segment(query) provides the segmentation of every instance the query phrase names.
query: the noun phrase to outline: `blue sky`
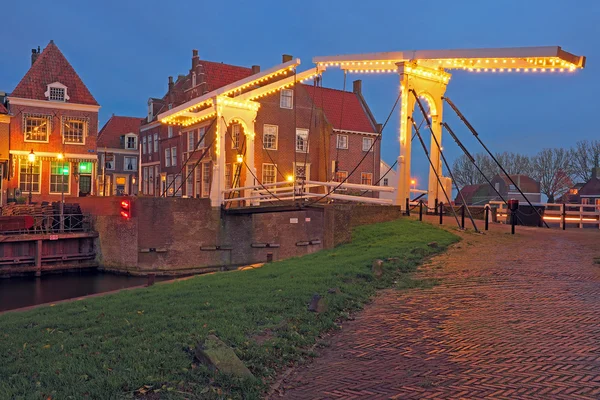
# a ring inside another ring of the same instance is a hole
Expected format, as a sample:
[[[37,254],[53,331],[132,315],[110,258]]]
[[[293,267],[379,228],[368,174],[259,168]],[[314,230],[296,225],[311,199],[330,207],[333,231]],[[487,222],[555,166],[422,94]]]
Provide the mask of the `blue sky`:
[[[197,47],[201,58],[246,66],[257,64],[265,69],[280,62],[283,52],[303,59],[302,70],[312,67],[312,56],[401,50],[559,45],[569,52],[588,57],[587,68],[574,74],[539,74],[515,75],[454,73],[447,92],[480,132],[483,139],[494,151],[513,151],[532,154],[545,147],[570,147],[576,140],[600,138],[598,124],[593,120],[598,111],[600,38],[600,0],[555,0],[355,1],[330,0],[318,2],[262,1],[156,1],[105,0],[100,2],[29,0],[2,4],[4,40],[0,50],[0,90],[11,92],[29,67],[31,47],[45,46],[52,38],[65,54],[101,105],[101,125],[113,114],[145,116],[147,97],[161,97],[166,89],[168,76],[188,72],[192,49]],[[364,94],[378,120],[384,122],[397,95],[398,77],[391,74],[383,76],[364,75],[348,76],[348,89],[352,80],[362,78]],[[390,163],[398,156],[398,118],[395,114],[384,132],[382,157]],[[428,162],[416,141],[413,147],[413,169],[420,182],[425,182]],[[450,110],[445,108],[445,118],[473,152],[481,151]],[[339,72],[327,72],[324,77],[325,86],[342,88],[343,77]],[[453,160],[460,152],[446,134],[443,140],[448,159]]]

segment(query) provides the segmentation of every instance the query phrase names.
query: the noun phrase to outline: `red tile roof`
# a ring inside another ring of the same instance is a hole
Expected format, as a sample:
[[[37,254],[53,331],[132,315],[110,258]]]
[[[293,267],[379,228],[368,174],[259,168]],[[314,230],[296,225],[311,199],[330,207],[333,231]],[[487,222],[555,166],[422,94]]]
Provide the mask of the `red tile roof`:
[[[473,203],[473,198],[480,188],[486,185],[474,184],[472,185],[466,185],[460,190],[460,194],[457,194],[457,195],[455,199],[455,204],[462,204],[462,199],[460,195],[461,193],[465,201],[469,205]]]
[[[316,107],[322,107],[327,119],[332,125],[334,129],[339,130],[373,133],[377,133],[376,128],[364,107],[358,95],[352,92],[346,92],[339,90],[327,88],[314,87],[309,85],[303,85],[313,100]]]
[[[101,130],[100,130],[97,142],[97,146],[99,149],[104,147],[111,148],[122,148],[120,138],[124,134],[133,133],[138,134],[141,126],[146,120],[145,118],[118,116],[113,115],[107,122]]]
[[[99,105],[71,65],[52,40],[48,45],[42,52],[11,94],[11,97],[25,98],[39,100],[48,100],[44,94],[47,90],[47,85],[58,81],[67,87],[68,102],[71,103],[91,105]]]
[[[199,63],[204,68],[205,80],[208,85],[208,91],[212,91],[252,75],[252,69],[233,65],[208,61],[200,60]]]
[[[519,174],[511,175],[510,174],[510,178],[518,185],[522,192],[527,193],[540,193],[540,183],[535,180],[527,175]],[[512,185],[509,178],[504,174],[500,174],[499,177],[503,179],[507,186]]]
[[[0,104],[0,114],[8,114],[8,111],[5,106],[1,103]]]

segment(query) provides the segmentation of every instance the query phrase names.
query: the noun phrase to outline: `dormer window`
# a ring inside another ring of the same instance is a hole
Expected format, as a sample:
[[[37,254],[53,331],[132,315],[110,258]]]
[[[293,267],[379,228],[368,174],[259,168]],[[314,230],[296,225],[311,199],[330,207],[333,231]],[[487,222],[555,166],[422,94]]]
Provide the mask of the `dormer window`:
[[[55,82],[48,85],[45,94],[49,101],[64,102],[68,101],[70,99],[67,93],[67,87],[59,82]]]
[[[135,150],[137,149],[137,137],[133,135],[126,135],[125,146],[126,149],[130,149]]]

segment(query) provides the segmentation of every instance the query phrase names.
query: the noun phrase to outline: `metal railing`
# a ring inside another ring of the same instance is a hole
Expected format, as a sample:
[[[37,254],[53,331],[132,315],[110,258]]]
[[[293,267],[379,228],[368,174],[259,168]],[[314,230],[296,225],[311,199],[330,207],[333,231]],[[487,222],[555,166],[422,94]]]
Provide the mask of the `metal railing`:
[[[536,205],[544,206],[543,220],[549,224],[557,224],[561,229],[565,229],[567,224],[573,224],[578,226],[578,228],[582,228],[586,225],[596,225],[600,230],[600,204],[575,204],[553,203],[541,203]],[[498,209],[499,222],[503,222],[499,218],[505,218],[508,222],[509,213],[505,204],[501,202],[489,201],[490,204]]]
[[[75,233],[93,231],[90,214],[78,213],[80,214],[66,214],[62,215],[58,214],[19,215],[0,217],[0,235],[44,234]]]

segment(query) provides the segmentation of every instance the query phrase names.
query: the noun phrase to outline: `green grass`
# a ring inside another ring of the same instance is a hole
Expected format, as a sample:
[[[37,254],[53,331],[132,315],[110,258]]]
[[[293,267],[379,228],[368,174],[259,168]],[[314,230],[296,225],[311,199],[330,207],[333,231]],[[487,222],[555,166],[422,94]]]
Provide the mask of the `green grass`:
[[[416,221],[402,220],[360,227],[354,231],[353,243],[305,256],[269,264],[259,269],[200,276],[191,279],[74,302],[42,307],[30,311],[0,315],[0,398],[15,399],[111,399],[139,397],[169,399],[198,398],[260,398],[279,370],[286,366],[308,360],[313,355],[310,348],[324,331],[338,328],[336,322],[362,307],[379,288],[390,287],[396,280],[400,288],[422,287],[406,273],[414,270],[423,257],[440,251],[459,239],[450,233]],[[194,346],[211,332],[230,345],[253,373],[256,378],[241,380],[212,372],[194,363]],[[307,311],[307,305],[315,292],[324,295],[328,303],[328,312],[318,315]],[[398,257],[397,261],[384,263],[386,272],[381,280],[374,280],[371,271],[372,259]],[[328,288],[340,288],[341,294],[328,294]],[[431,249],[426,243],[434,241],[440,245]]]

